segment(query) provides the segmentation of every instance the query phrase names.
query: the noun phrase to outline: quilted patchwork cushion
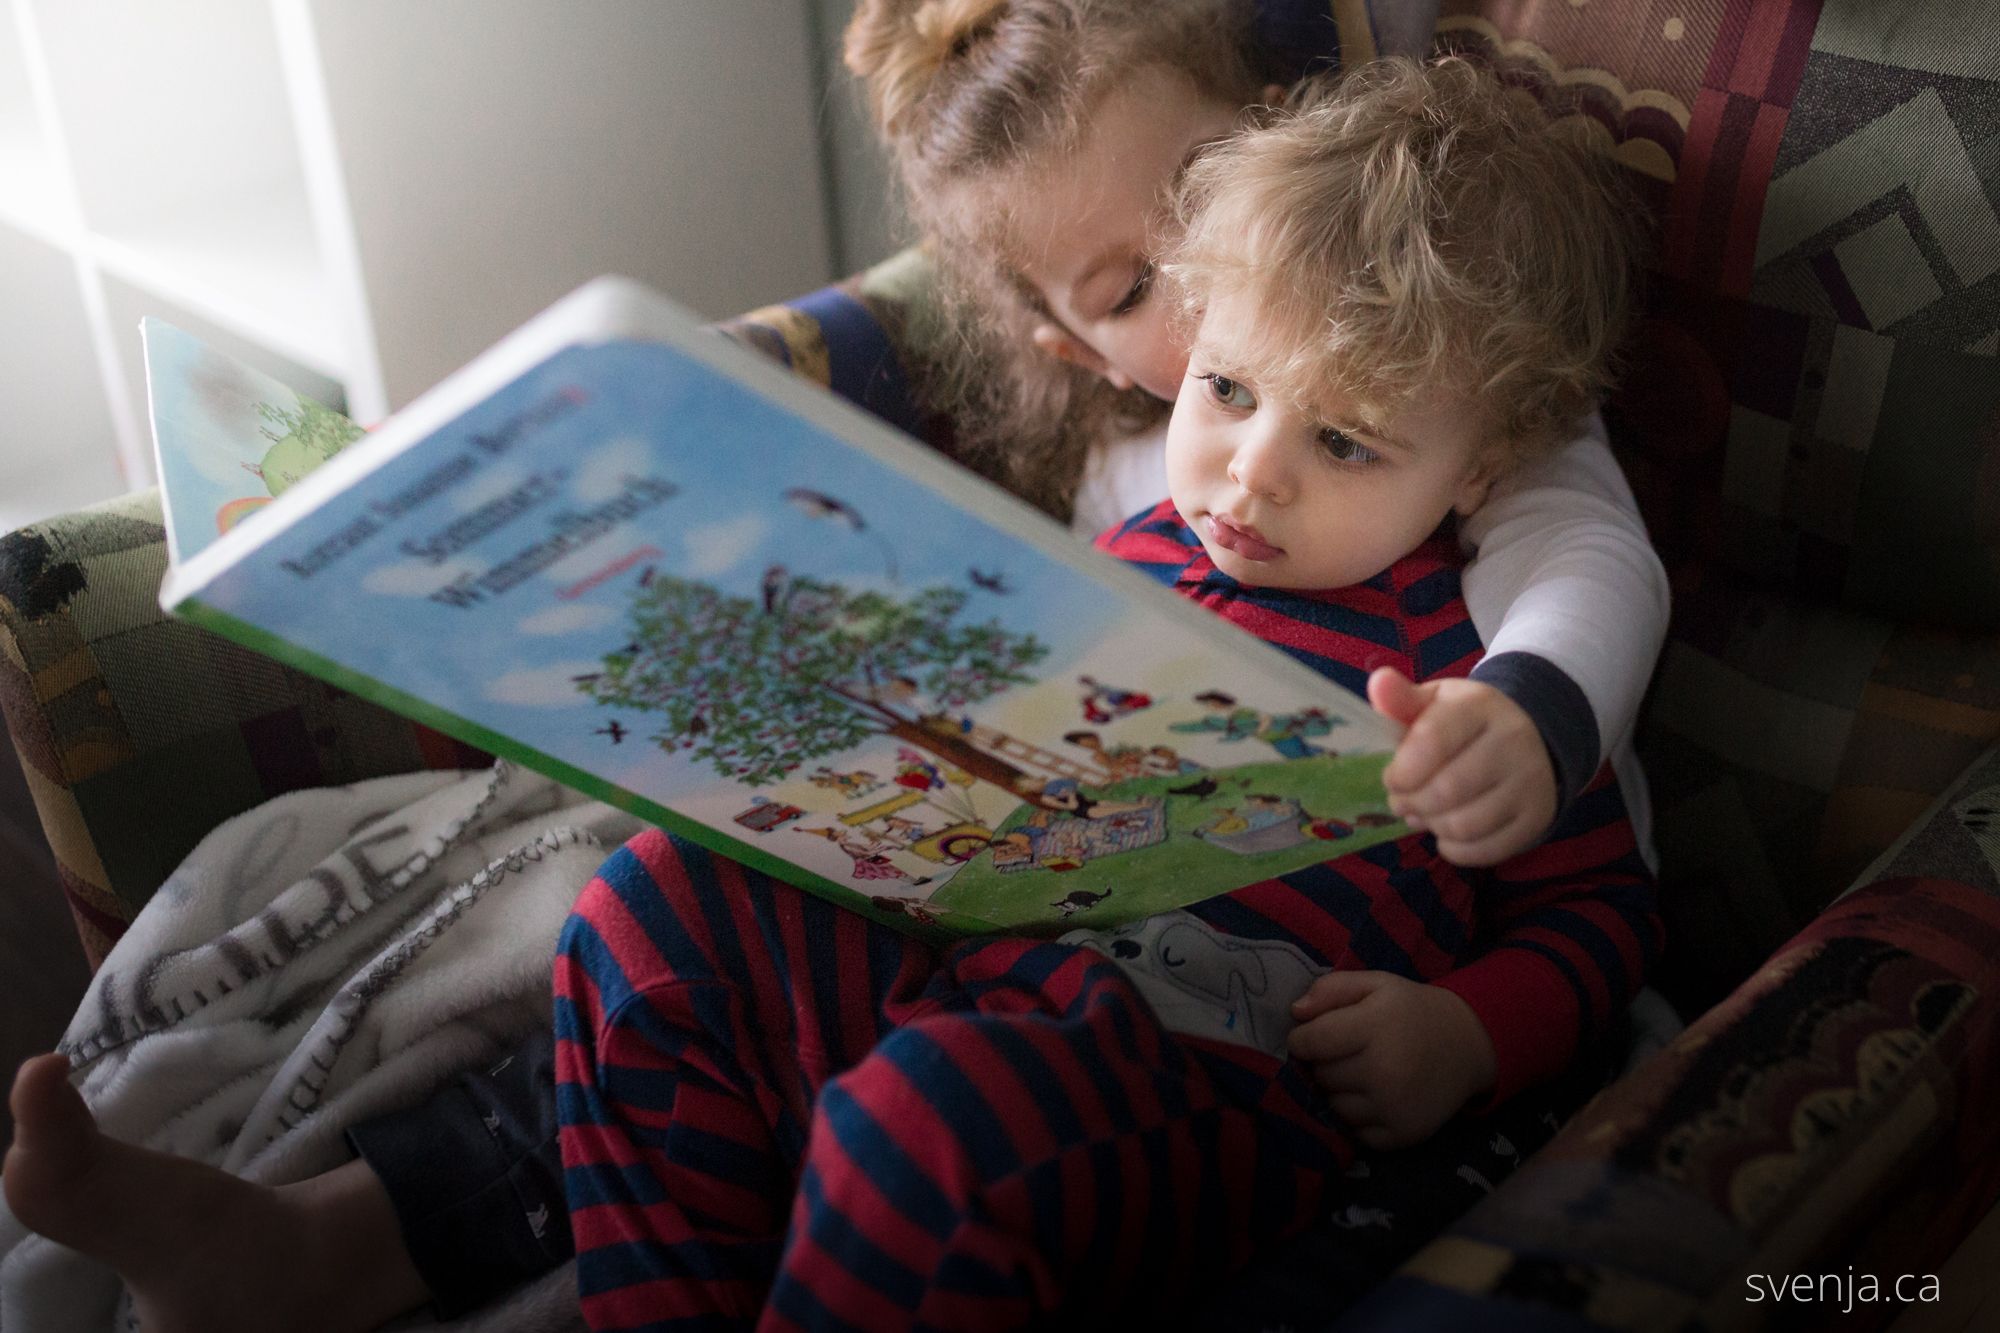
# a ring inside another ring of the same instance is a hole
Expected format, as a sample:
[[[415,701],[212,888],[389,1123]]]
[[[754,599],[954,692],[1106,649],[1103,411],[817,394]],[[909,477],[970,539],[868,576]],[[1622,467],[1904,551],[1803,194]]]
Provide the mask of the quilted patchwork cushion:
[[[1883,5],[1871,0],[1748,0],[1678,5],[1601,0],[1589,5],[1458,0],[1443,7],[1438,44],[1493,61],[1513,84],[1539,98],[1565,129],[1615,152],[1658,208],[1658,277],[1622,400],[1618,438],[1670,568],[1717,567],[1767,586],[1886,615],[2000,629],[2000,153],[2000,12],[1973,4]]]
[[[149,490],[0,538],[0,703],[88,956],[94,966],[170,870],[214,825],[276,794],[426,767],[458,767],[488,762],[481,753],[166,615],[156,605],[167,557],[157,492]]]
[[[1616,155],[1657,215],[1658,267],[1626,383],[1610,413],[1614,440],[1674,583],[1675,617],[1639,738],[1654,792],[1672,949],[1666,979],[1685,1008],[1713,1002],[1826,903],[2000,731],[2000,134],[2000,12],[1974,4],[1883,5],[1870,0],[1736,0],[1698,5],[1629,0],[1446,0],[1436,44],[1487,61],[1567,132]]]

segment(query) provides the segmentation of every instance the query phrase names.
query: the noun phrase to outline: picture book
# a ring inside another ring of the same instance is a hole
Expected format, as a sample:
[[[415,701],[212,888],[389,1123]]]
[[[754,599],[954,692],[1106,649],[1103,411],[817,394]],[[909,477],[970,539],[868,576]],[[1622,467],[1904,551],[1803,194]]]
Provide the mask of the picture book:
[[[161,601],[170,612],[775,875],[923,933],[945,935],[1121,924],[1400,835],[1380,783],[1395,731],[1362,701],[871,416],[713,331],[636,283],[603,278],[560,302],[364,437],[342,419],[158,323],[145,328],[155,434],[177,540]]]

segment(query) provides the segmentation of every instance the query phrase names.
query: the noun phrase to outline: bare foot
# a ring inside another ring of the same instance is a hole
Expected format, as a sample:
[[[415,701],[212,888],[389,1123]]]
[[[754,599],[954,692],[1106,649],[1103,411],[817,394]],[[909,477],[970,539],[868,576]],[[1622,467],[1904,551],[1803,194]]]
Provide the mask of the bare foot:
[[[9,1207],[24,1226],[117,1270],[127,1284],[146,1333],[248,1333],[277,1328],[319,1333],[372,1329],[390,1317],[424,1303],[428,1294],[411,1264],[386,1193],[366,1164],[356,1160],[314,1179],[278,1188],[255,1184],[200,1163],[123,1143],[102,1134],[81,1097],[69,1083],[67,1060],[44,1054],[20,1067],[10,1100],[17,1129],[0,1177]]]

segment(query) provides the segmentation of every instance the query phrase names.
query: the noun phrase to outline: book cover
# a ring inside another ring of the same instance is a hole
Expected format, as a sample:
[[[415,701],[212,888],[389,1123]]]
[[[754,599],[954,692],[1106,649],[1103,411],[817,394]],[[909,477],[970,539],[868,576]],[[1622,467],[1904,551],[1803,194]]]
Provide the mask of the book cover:
[[[761,869],[928,933],[959,934],[1127,922],[1398,835],[1379,784],[1394,734],[1363,702],[844,402],[709,332],[664,300],[621,280],[601,280],[567,299],[276,497],[260,515],[175,564],[161,598],[169,610],[485,749],[528,765]],[[155,410],[161,454],[178,449],[173,413]],[[154,360],[156,403],[182,391]]]

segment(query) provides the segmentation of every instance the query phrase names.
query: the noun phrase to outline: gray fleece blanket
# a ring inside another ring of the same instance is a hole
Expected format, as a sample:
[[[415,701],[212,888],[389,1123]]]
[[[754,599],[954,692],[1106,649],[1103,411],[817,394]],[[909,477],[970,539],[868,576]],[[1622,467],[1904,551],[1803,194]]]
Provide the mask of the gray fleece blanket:
[[[160,890],[106,960],[62,1042],[83,1095],[109,1134],[272,1184],[306,1177],[347,1159],[342,1131],[357,1121],[419,1100],[459,1069],[488,1060],[550,1022],[550,964],[557,935],[575,898],[607,854],[640,828],[638,820],[504,763],[472,773],[422,773],[282,796],[215,829]],[[0,1205],[0,1329],[8,1333],[102,1333],[134,1327],[120,1281],[108,1270],[24,1230]],[[578,1328],[573,1271],[565,1270],[452,1328],[489,1330]]]

